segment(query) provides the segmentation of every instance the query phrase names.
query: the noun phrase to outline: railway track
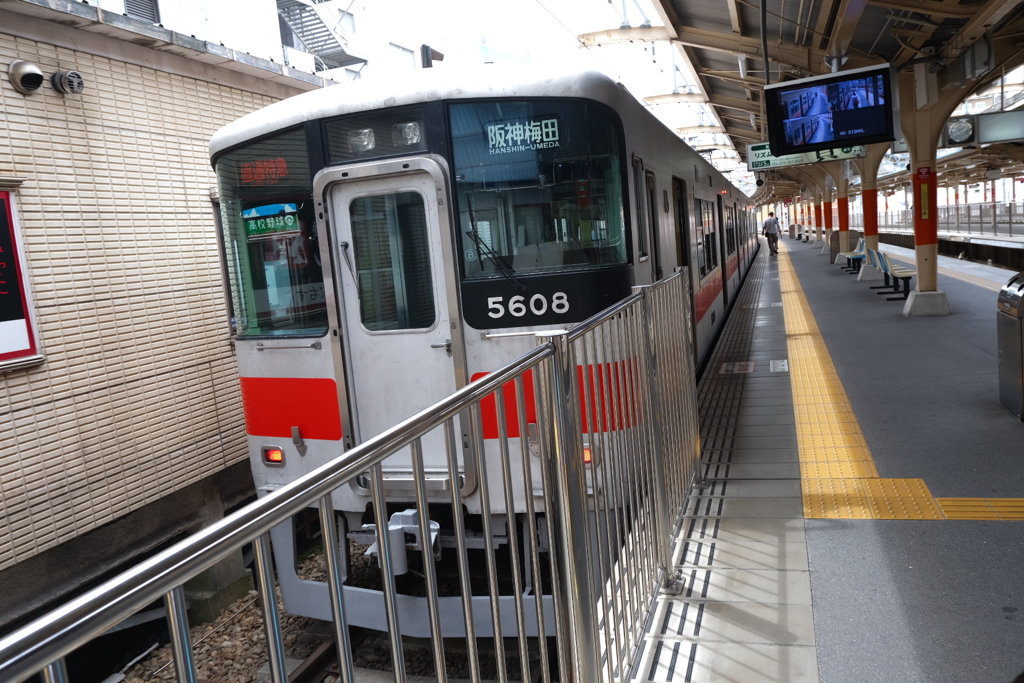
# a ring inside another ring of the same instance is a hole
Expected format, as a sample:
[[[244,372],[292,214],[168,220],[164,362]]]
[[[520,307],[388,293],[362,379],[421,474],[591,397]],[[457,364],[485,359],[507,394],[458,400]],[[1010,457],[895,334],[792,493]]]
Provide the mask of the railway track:
[[[340,679],[337,654],[337,649],[334,642],[328,640],[315,649],[288,677],[289,683],[329,683]]]

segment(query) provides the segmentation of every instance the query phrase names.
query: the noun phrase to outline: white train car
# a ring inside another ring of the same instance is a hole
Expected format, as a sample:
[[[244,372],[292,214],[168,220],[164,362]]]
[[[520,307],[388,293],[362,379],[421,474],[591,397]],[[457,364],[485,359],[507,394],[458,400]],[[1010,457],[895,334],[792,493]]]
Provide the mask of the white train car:
[[[209,144],[219,183],[225,265],[233,306],[238,364],[254,479],[261,493],[281,486],[528,351],[536,343],[529,331],[566,328],[628,296],[632,286],[657,281],[680,267],[690,267],[695,361],[702,366],[759,245],[749,200],[615,81],[595,72],[560,75],[487,66],[471,72],[429,69],[385,81],[359,81],[289,98],[225,126]],[[442,443],[424,443],[426,488],[443,501],[449,486],[462,486],[468,527],[477,529],[483,513],[505,518],[505,509],[482,510],[473,471],[464,470],[458,483],[449,481]],[[295,575],[293,563],[281,562],[280,531],[274,540],[286,608],[295,613],[330,619],[325,592]],[[368,489],[357,484],[333,494],[346,530],[358,538],[362,524],[373,520]],[[412,471],[393,457],[385,463],[385,491],[397,511],[414,506]],[[484,443],[494,442],[497,420],[484,418]]]

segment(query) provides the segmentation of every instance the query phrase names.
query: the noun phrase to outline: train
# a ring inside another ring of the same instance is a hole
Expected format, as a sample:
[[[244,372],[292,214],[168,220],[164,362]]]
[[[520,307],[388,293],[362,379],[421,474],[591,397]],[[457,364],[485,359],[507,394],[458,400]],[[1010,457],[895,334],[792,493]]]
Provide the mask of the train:
[[[696,368],[702,368],[760,246],[752,201],[613,79],[601,73],[488,65],[472,69],[425,69],[402,76],[335,85],[277,102],[223,127],[208,145],[218,181],[220,237],[253,478],[259,494],[271,492],[525,353],[536,344],[532,332],[570,327],[630,295],[634,286],[654,283],[685,268],[689,279],[691,347]],[[273,536],[277,574],[287,611],[330,620],[323,584],[298,576],[294,531],[277,528]],[[465,509],[437,513],[442,525],[458,513],[476,530],[482,514],[505,520],[506,509],[484,510],[468,476],[449,482],[443,443],[423,443],[425,489],[440,502],[448,486],[461,486]],[[373,520],[367,480],[361,478],[331,494],[342,534],[369,543],[366,523]],[[393,455],[384,462],[383,483],[390,510],[415,507],[413,472]],[[350,610],[351,624],[382,629],[381,616]],[[486,460],[502,457],[498,448],[487,447]]]

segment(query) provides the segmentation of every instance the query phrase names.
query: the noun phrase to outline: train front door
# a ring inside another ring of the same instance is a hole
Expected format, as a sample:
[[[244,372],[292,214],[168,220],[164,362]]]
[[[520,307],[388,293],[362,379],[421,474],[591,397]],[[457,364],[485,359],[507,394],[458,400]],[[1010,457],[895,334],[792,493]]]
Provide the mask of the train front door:
[[[462,359],[461,339],[456,339],[450,297],[454,284],[443,175],[433,160],[421,158],[413,160],[389,161],[324,171],[340,181],[326,185],[334,254],[333,273],[345,365],[350,417],[357,442],[366,441],[454,392],[458,386],[456,368]],[[447,479],[443,435],[437,429],[422,442],[428,480]],[[412,481],[408,458],[396,454],[385,465],[385,481],[395,485],[402,479]]]

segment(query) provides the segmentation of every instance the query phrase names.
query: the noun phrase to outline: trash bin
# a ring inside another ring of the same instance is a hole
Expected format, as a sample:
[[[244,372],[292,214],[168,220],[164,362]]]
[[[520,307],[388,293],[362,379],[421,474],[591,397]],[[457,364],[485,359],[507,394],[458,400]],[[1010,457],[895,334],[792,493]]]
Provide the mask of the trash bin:
[[[795,239],[797,234],[798,228],[798,224],[794,223],[790,223],[789,228],[789,239]]]
[[[1021,298],[1024,294],[1024,273],[1018,273],[1003,286],[998,298],[997,331],[999,374],[999,390],[1001,403],[1019,419],[1024,420],[1024,303]]]

